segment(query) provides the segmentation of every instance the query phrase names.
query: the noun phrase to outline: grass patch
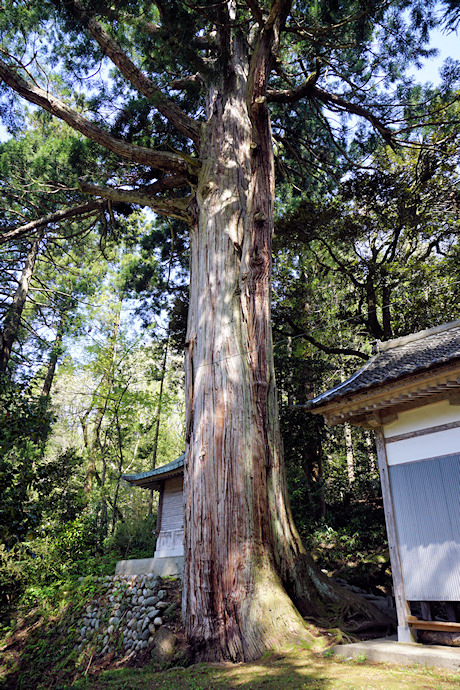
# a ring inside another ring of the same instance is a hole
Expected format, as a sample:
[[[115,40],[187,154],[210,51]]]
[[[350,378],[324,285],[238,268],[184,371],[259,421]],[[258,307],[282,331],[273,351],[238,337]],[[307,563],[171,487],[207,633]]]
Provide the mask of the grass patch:
[[[315,656],[306,650],[297,648],[282,654],[271,654],[256,662],[245,664],[199,664],[186,669],[175,669],[160,672],[150,665],[140,669],[129,669],[111,670],[95,676],[89,674],[67,687],[76,690],[119,690],[123,688],[157,690],[225,690],[285,690],[367,690],[371,688],[378,690],[399,690],[403,688],[421,690],[457,690],[460,685],[460,675],[439,669],[415,667],[394,667],[382,664],[369,664],[363,660],[353,662]]]

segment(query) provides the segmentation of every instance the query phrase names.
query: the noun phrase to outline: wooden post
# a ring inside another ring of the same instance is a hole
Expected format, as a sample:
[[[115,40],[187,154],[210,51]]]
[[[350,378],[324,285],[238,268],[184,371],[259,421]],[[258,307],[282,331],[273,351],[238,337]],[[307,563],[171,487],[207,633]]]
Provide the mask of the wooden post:
[[[160,487],[159,492],[158,509],[157,516],[155,533],[157,538],[161,530],[162,524],[162,517],[163,503],[164,495],[165,481],[163,480]],[[152,494],[154,489],[151,489]]]
[[[416,640],[412,630],[408,624],[408,615],[410,615],[410,609],[406,599],[398,546],[393,504],[388,469],[386,450],[382,427],[374,429],[378,462],[380,474],[384,510],[388,539],[390,556],[398,623],[398,642],[415,642]]]

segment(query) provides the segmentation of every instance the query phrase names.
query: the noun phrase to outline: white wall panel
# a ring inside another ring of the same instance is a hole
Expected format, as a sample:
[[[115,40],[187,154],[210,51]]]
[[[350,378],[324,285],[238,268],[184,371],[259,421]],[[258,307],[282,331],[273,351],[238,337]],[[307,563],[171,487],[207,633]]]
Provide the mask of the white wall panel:
[[[453,422],[460,420],[460,405],[452,405],[447,401],[442,401],[400,413],[397,420],[384,426],[384,436],[386,439],[400,434],[414,432],[426,428]]]
[[[460,427],[458,428],[428,434],[386,444],[387,460],[389,466],[442,456],[460,452]]]

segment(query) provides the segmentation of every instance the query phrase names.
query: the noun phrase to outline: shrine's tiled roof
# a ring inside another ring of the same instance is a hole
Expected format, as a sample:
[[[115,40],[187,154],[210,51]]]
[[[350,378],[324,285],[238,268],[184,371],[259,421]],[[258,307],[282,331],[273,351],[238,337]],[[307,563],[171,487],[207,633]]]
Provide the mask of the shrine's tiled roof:
[[[310,409],[320,407],[333,401],[347,397],[355,393],[386,384],[409,375],[424,371],[460,358],[460,319],[453,322],[407,336],[384,342],[377,341],[375,345],[375,355],[359,370],[347,380],[309,401],[306,407]]]
[[[155,488],[154,485],[167,477],[182,473],[185,459],[185,454],[183,454],[176,459],[155,469],[131,475],[122,475],[122,478],[130,484],[147,488]]]

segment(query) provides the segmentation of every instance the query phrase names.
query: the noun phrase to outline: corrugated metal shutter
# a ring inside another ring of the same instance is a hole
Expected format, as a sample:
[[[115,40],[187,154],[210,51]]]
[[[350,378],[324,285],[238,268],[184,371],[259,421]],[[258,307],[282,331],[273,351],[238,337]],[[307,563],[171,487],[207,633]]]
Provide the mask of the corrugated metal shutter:
[[[182,529],[184,525],[183,514],[183,475],[165,480],[162,507],[161,531],[169,530]]]
[[[410,601],[460,601],[460,453],[432,459],[393,466],[389,469],[400,555],[406,598]]]

